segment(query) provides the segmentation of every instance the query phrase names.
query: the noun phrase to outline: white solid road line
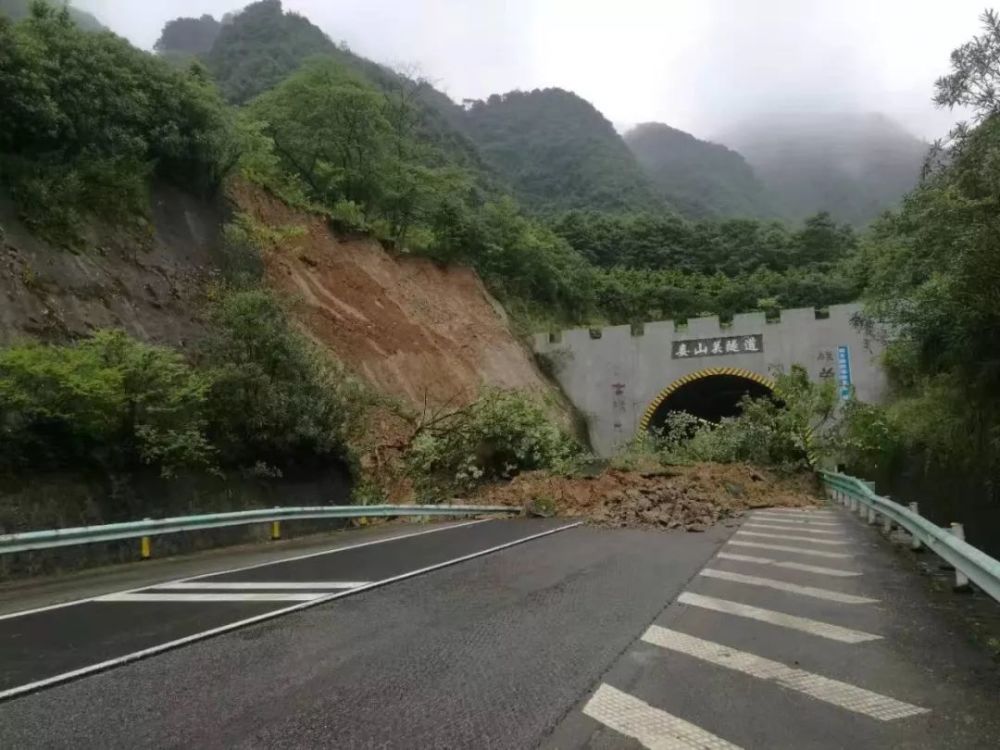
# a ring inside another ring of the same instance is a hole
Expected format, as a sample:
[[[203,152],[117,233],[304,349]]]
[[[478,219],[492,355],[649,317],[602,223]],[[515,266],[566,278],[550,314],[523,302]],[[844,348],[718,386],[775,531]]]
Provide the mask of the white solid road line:
[[[928,709],[923,708],[849,684],[815,674],[746,652],[654,625],[642,636],[642,640],[665,649],[685,654],[701,660],[757,678],[773,682],[783,687],[848,710],[883,721],[887,721],[927,713]]]
[[[819,621],[761,608],[689,592],[684,592],[678,598],[678,602],[714,611],[764,622],[841,642],[855,644],[880,639],[881,636]]]
[[[781,540],[800,541],[822,545],[835,546],[842,546],[848,544],[847,541],[819,539],[808,537],[784,534],[778,534],[762,532],[745,531],[741,530],[736,533],[737,536],[745,536]]]
[[[743,524],[741,528],[764,529],[793,532],[797,533],[835,536],[840,534],[839,531],[824,529],[817,529],[800,526],[790,525],[780,525],[777,523],[763,522],[759,523],[751,520]]]
[[[154,586],[148,591],[173,590],[295,590],[317,591],[351,589],[368,584],[370,582],[340,582],[336,581],[316,582],[281,581],[259,582],[175,582]],[[108,601],[106,597],[98,601]]]
[[[635,740],[650,750],[741,750],[741,748],[703,730],[699,727],[659,709],[653,707],[643,701],[603,683],[583,709],[583,713],[619,733]]]
[[[78,669],[5,690],[0,691],[0,701],[48,687],[128,663],[254,624],[277,618],[287,614],[384,586],[490,554],[527,542],[581,526],[583,522],[574,522],[455,558],[407,572],[353,589],[327,594],[311,601],[302,602],[230,623]],[[397,538],[403,538],[445,529],[435,529]],[[251,565],[244,569],[262,567],[259,565]]]
[[[296,561],[410,538],[488,522],[495,519],[479,519],[446,525],[410,533],[396,534],[373,540],[340,546],[316,552],[276,559],[234,568],[215,571],[173,581],[147,584],[141,587],[111,592],[119,594],[139,592],[166,583],[197,580],[203,578],[235,573],[281,563]],[[82,604],[94,601],[94,597],[89,597],[0,615],[0,620],[9,619]],[[0,693],[0,700],[5,696]]]
[[[788,552],[810,556],[820,557],[834,559],[851,559],[852,555],[844,553],[827,552],[816,550],[812,550],[799,547],[768,544],[731,539],[726,546],[737,546]]]
[[[836,515],[836,512],[828,509],[818,508],[773,507],[761,508],[760,512],[776,513],[780,514],[799,515]]]
[[[863,604],[874,603],[879,600],[844,593],[832,590],[794,584],[779,580],[746,575],[712,568],[706,568],[699,572],[700,576],[778,590],[810,597],[847,604]]]
[[[322,592],[314,593],[214,593],[170,593],[141,592],[137,593],[113,594],[96,598],[95,602],[248,602],[281,602],[285,601],[308,602],[318,600],[328,595]]]
[[[768,558],[720,552],[715,557],[723,559],[767,565],[837,577],[855,577],[863,574],[858,571],[845,570],[785,561],[780,561]]]

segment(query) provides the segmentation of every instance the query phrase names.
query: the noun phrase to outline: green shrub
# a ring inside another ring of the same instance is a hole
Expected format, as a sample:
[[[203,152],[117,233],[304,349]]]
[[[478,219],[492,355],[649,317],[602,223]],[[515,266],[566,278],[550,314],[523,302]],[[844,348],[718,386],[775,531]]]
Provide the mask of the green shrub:
[[[210,384],[207,407],[212,441],[224,463],[247,467],[261,464],[277,470],[294,462],[312,461],[324,456],[343,458],[348,456],[347,436],[370,401],[361,386],[340,367],[291,326],[276,299],[263,289],[223,292],[215,302],[211,315],[212,331],[202,347],[200,364],[206,369]]]
[[[476,401],[467,407],[434,419],[430,425],[419,426],[408,455],[409,469],[422,490],[466,490],[483,481],[508,478],[524,470],[560,468],[579,452],[579,446],[553,423],[542,399],[530,394],[487,387]]]
[[[718,425],[706,422],[684,412],[676,412],[668,415],[664,429],[653,438],[653,448],[664,463],[714,462],[719,463],[746,463],[792,470],[809,468],[813,455],[827,443],[826,428],[833,415],[836,402],[836,393],[832,382],[817,384],[811,382],[804,368],[795,365],[789,373],[777,375],[773,397],[743,398],[740,416],[722,419]]]
[[[172,350],[136,342],[121,331],[102,331],[90,339],[68,346],[29,344],[0,349],[0,464],[6,470],[29,469],[98,468],[110,474],[146,465],[158,466],[165,475],[184,467],[206,467],[215,456],[206,438],[205,406],[208,382]]]

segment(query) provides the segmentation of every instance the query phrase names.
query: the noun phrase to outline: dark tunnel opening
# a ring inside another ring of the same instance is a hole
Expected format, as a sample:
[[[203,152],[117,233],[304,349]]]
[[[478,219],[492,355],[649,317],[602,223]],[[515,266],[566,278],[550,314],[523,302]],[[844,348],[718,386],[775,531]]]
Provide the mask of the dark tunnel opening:
[[[651,432],[663,429],[668,414],[677,411],[687,412],[699,418],[717,424],[722,418],[738,416],[740,412],[740,403],[745,395],[756,398],[772,395],[771,388],[742,375],[707,375],[680,386],[658,405],[650,420],[648,427]]]

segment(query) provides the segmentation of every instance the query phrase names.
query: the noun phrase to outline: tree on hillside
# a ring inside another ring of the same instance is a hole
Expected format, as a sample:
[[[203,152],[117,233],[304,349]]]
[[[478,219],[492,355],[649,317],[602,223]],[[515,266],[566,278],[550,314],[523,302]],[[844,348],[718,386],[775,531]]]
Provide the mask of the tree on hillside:
[[[336,47],[324,33],[302,16],[284,12],[281,0],[260,0],[247,6],[223,25],[205,61],[227,100],[241,105],[259,94],[272,88],[297,69],[307,59],[313,56],[328,54]]]
[[[466,114],[466,129],[488,163],[508,181],[523,204],[534,212],[570,210],[574,209],[625,212],[666,210],[666,206],[611,123],[588,102],[569,91],[553,88],[528,92],[515,91],[474,102]]]
[[[206,14],[198,18],[177,18],[166,23],[160,37],[153,47],[158,53],[167,54],[203,55],[210,51],[222,28],[222,24],[210,15]]]
[[[90,14],[73,7],[69,2],[63,0],[58,2],[54,1],[49,4],[58,9],[66,9],[71,20],[81,29],[87,31],[99,31],[105,28],[94,16]],[[15,22],[31,16],[32,6],[37,0],[0,0],[0,16],[5,16]]]
[[[880,220],[863,246],[857,274],[865,279],[867,310],[872,321],[893,333],[886,361],[897,390],[897,415],[910,440],[936,457],[989,464],[993,477],[1000,477],[1000,218],[1000,115],[995,88],[1000,80],[1000,25],[994,12],[983,14],[983,34],[952,53],[952,72],[938,81],[935,101],[941,106],[964,105],[973,107],[977,125],[959,127],[952,142],[938,145],[938,157],[918,188],[908,195],[900,211]]]
[[[63,232],[76,232],[81,218],[74,212],[130,213],[143,210],[146,188],[145,177],[151,174],[180,183],[191,189],[214,190],[233,161],[223,105],[202,71],[176,72],[161,61],[134,48],[116,35],[87,33],[76,27],[66,9],[56,10],[42,2],[34,4],[31,17],[13,25],[0,17],[0,176],[26,218],[39,225],[55,222]]]

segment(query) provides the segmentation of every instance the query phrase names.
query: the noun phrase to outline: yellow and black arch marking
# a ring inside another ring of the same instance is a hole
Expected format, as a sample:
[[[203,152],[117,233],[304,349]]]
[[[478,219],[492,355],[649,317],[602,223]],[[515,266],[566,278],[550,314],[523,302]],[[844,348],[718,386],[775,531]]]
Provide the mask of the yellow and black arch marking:
[[[689,374],[677,379],[659,393],[651,402],[645,411],[639,423],[639,433],[641,434],[647,431],[650,423],[657,410],[665,400],[682,387],[697,380],[715,376],[731,376],[740,377],[762,385],[772,391],[775,386],[774,380],[766,376],[743,368],[707,368]]]

